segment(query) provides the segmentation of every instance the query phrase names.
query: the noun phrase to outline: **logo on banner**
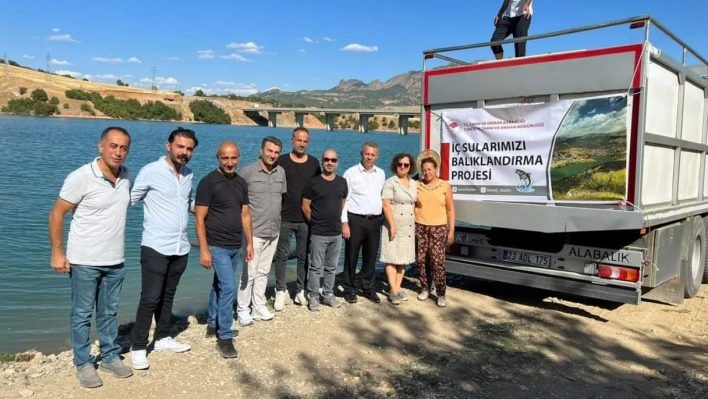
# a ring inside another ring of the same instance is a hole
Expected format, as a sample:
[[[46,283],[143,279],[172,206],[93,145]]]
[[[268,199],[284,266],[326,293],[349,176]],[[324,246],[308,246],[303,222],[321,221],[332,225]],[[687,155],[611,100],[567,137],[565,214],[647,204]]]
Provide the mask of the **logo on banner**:
[[[527,172],[520,169],[516,169],[515,173],[519,176],[520,182],[518,186],[515,187],[518,192],[525,192],[525,193],[534,191],[533,186],[533,181],[530,173]]]
[[[453,119],[451,121],[447,123],[449,135],[453,138],[457,138],[460,129],[456,128],[461,127],[462,123],[459,120]]]

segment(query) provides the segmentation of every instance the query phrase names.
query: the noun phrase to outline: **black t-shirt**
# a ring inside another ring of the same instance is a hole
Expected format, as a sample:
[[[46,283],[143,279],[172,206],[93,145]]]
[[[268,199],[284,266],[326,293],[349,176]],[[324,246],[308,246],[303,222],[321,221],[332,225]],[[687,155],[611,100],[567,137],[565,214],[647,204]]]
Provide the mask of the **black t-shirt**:
[[[282,221],[298,223],[305,222],[305,219],[301,209],[302,202],[302,193],[304,188],[312,177],[322,174],[319,161],[316,157],[308,154],[308,158],[306,162],[302,163],[295,163],[290,157],[290,153],[279,156],[278,164],[285,169],[287,184],[287,191],[283,196],[283,201],[281,215]]]
[[[348,194],[348,186],[346,181],[343,177],[337,176],[331,181],[326,180],[321,176],[316,176],[310,180],[309,184],[303,189],[303,198],[311,199],[311,212],[310,231],[312,235],[331,236],[335,236],[342,233],[341,227],[342,201]]]
[[[243,227],[241,214],[243,206],[249,203],[247,184],[243,178],[236,173],[233,178],[228,178],[219,171],[214,170],[202,179],[197,188],[195,200],[195,205],[209,207],[205,220],[205,225],[208,245],[231,249],[241,248]]]

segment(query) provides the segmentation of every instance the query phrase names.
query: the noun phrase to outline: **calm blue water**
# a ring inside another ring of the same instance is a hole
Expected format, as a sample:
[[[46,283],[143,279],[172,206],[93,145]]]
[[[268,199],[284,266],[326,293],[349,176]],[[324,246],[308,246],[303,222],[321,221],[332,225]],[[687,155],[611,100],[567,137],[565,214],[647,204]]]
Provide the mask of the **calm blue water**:
[[[128,129],[132,137],[132,147],[125,163],[134,178],[140,168],[165,153],[164,144],[170,131],[181,124],[196,130],[199,144],[190,163],[195,175],[195,189],[199,180],[216,167],[215,152],[219,143],[227,139],[237,141],[241,151],[240,168],[256,160],[261,139],[266,135],[274,135],[283,140],[285,152],[291,149],[290,139],[291,129],[109,120],[91,120],[0,116],[0,240],[5,251],[0,260],[0,352],[17,352],[34,348],[44,352],[69,349],[68,322],[70,307],[70,284],[68,275],[59,275],[50,268],[50,249],[48,235],[48,214],[68,173],[93,159],[98,153],[96,145],[101,131],[108,126],[117,125]],[[394,153],[405,151],[417,155],[420,135],[399,136],[388,133],[361,134],[349,131],[312,131],[309,152],[320,157],[323,150],[329,146],[339,151],[339,174],[358,162],[361,145],[366,140],[378,141],[380,148],[379,166],[390,176],[388,165]],[[142,230],[142,204],[128,211],[126,238],[126,275],[119,314],[120,322],[133,321],[139,298],[140,286],[139,248]],[[189,264],[177,292],[175,314],[186,314],[205,310],[213,274],[199,266],[199,252],[195,247],[190,254]],[[66,217],[65,242],[71,216]],[[195,238],[192,218],[189,230],[190,236]],[[289,262],[289,269],[295,268],[293,260]],[[289,281],[294,280],[294,273],[289,273]],[[271,285],[274,279],[271,271]]]

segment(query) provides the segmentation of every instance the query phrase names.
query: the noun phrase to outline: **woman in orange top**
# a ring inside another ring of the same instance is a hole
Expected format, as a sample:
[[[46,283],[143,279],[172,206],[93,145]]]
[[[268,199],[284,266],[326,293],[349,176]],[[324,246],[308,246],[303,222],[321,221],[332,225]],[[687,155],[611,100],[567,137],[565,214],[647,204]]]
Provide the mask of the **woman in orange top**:
[[[416,224],[417,260],[422,290],[418,296],[419,300],[424,301],[429,297],[430,291],[428,277],[428,270],[432,269],[437,295],[437,306],[442,307],[446,306],[445,294],[446,288],[446,280],[445,259],[446,247],[452,244],[454,239],[455,217],[451,186],[445,181],[438,178],[437,174],[440,161],[438,154],[431,150],[426,150],[421,156],[419,170],[423,176],[417,185],[417,200],[414,212]]]

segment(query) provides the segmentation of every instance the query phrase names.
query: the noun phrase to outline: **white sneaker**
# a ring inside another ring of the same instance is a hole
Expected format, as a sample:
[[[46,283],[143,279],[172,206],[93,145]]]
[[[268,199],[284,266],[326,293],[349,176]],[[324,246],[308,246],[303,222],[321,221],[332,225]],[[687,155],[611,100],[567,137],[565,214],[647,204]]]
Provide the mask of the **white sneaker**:
[[[154,349],[157,351],[168,351],[175,352],[179,353],[187,351],[191,349],[191,346],[187,344],[183,344],[175,340],[171,337],[166,337],[155,342]]]
[[[277,311],[281,311],[284,309],[285,301],[286,291],[280,291],[276,290],[274,304],[274,309]]]
[[[306,306],[308,303],[304,290],[302,290],[297,293],[294,299],[294,303],[299,305]]]
[[[132,364],[133,369],[140,370],[149,369],[149,362],[147,359],[147,350],[135,350],[131,352]]]
[[[268,321],[273,319],[276,316],[265,307],[264,307],[260,309],[254,309],[252,313],[252,315],[255,319],[259,319],[264,321]]]

